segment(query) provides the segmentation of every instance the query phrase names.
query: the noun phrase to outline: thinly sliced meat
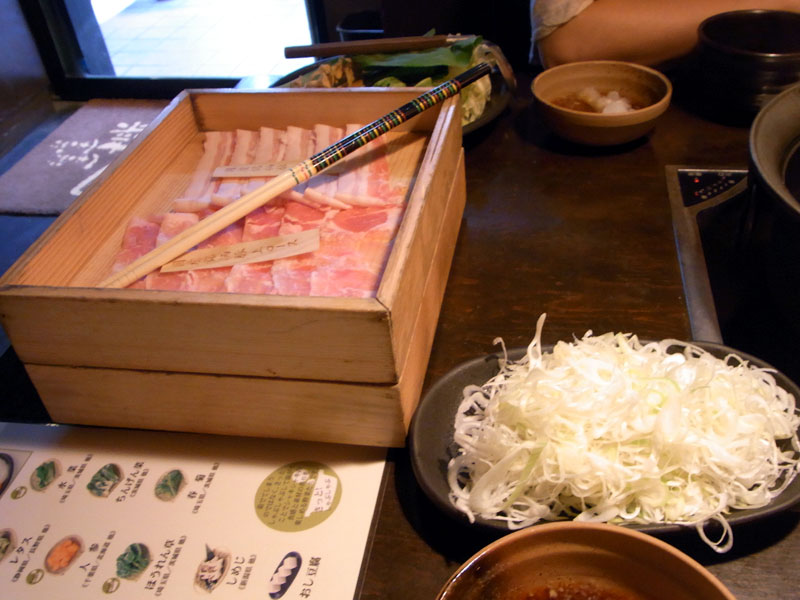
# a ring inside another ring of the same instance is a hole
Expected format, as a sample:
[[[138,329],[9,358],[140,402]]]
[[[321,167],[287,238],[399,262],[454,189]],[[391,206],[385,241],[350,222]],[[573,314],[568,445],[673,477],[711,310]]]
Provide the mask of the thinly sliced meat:
[[[261,207],[255,210],[245,217],[244,230],[243,229],[242,241],[249,241],[273,237],[279,235],[281,225],[285,210],[282,202],[274,204],[269,204]]]
[[[284,160],[293,164],[298,163],[310,157],[314,152],[314,135],[313,131],[307,129],[294,126],[288,126],[285,135],[286,144]],[[303,183],[282,194],[283,198],[297,202],[308,202],[302,197],[307,183]]]
[[[146,219],[138,217],[133,217],[128,225],[123,237],[122,247],[116,256],[112,268],[112,272],[117,272],[139,258],[143,256],[155,248],[160,227],[160,220]],[[127,287],[132,288],[145,288],[143,278]]]
[[[192,290],[211,292],[224,290],[226,281],[231,271],[231,266],[193,270],[194,276],[191,282]],[[198,245],[198,249],[228,246],[242,242],[245,219],[241,219],[218,232]]]
[[[350,206],[336,198],[339,176],[320,173],[309,180],[306,184],[303,194],[307,199],[320,204],[345,209]],[[313,129],[314,137],[314,154],[318,153],[340,140],[344,135],[343,129],[321,124],[316,124]]]
[[[144,288],[154,290],[181,290],[188,291],[194,289],[195,271],[184,271],[165,273],[155,271],[145,277]],[[162,244],[198,222],[200,218],[196,213],[167,213],[163,217],[157,239],[157,246]]]
[[[146,248],[150,250],[155,247],[160,227],[160,221],[138,217],[133,217],[130,222],[123,237],[122,249]]]
[[[342,169],[337,186],[336,198],[353,206],[380,206],[390,204],[401,204],[404,199],[404,187],[391,182],[386,143],[384,137],[379,137],[345,158],[340,168]],[[349,124],[346,128],[346,135],[350,135],[359,129],[361,125]]]
[[[319,250],[315,254],[315,269],[311,276],[309,294],[315,296],[374,297],[393,242],[393,233],[384,229],[357,233],[343,231],[335,232],[324,231],[322,236]]]
[[[311,277],[309,294],[313,296],[354,297],[368,298],[374,296],[378,285],[379,275],[364,269],[332,268],[324,271],[315,271]]]
[[[225,280],[224,288],[226,292],[258,294],[271,294],[275,293],[275,286],[273,282],[272,269],[272,265],[269,261],[260,263],[242,264],[234,265],[231,269],[229,274]]]
[[[242,242],[243,233],[245,222],[244,218],[239,220],[216,233],[199,244],[197,248],[206,248],[226,246]]]
[[[375,295],[404,210],[405,188],[391,181],[386,141],[379,138],[342,161],[348,166],[341,174],[323,173],[254,211],[241,221],[200,244],[200,248],[255,240],[314,229],[320,229],[320,247],[316,252],[278,260],[174,273],[154,273],[138,284],[153,289],[216,291],[262,294],[367,297]],[[282,161],[299,162],[361,127],[351,124],[346,132],[338,128],[319,124],[312,130],[289,126],[285,131],[262,127],[258,133],[239,131],[236,148],[225,142],[233,139],[232,132],[209,132],[204,160],[209,166],[213,155],[216,162],[208,171],[222,164],[272,163]],[[161,217],[156,240],[160,244],[218,208],[201,197],[195,213],[172,212]],[[225,180],[218,184],[209,180],[201,192],[231,199],[264,184],[270,177],[259,177],[237,182]],[[151,239],[155,228],[155,220],[147,226]],[[123,253],[128,249],[123,247],[119,260],[129,260]],[[136,239],[132,230],[128,237]],[[193,189],[200,190],[199,182]]]
[[[235,133],[235,144],[228,165],[233,166],[243,166],[251,163],[254,157],[259,137],[259,132],[238,129]],[[211,198],[212,205],[224,206],[239,198],[244,192],[248,179],[236,177],[237,178],[222,178]]]
[[[198,223],[201,218],[195,213],[190,213],[175,212],[164,214],[157,237],[157,245],[160,245],[192,226]]]
[[[315,254],[311,253],[273,261],[272,273],[276,293],[283,295],[308,295],[310,291],[310,277],[316,266]],[[295,201],[288,201],[285,206],[285,210],[279,230],[280,235],[288,235],[317,228],[322,229],[327,219],[326,212]]]
[[[315,205],[327,206],[335,208],[344,209],[350,208],[350,205],[337,198],[336,196],[338,177],[322,173],[315,176],[306,182],[303,197],[306,201],[309,201]],[[297,199],[293,194],[292,198]]]
[[[213,171],[219,166],[227,163],[233,148],[234,138],[234,133],[230,131],[210,131],[205,133],[205,137],[203,146],[204,150],[191,181],[183,195],[174,202],[173,210],[180,212],[196,212],[208,207],[212,196],[216,189],[216,182],[212,177]]]
[[[316,254],[317,263],[322,266],[331,266],[339,268],[362,268],[381,274],[393,242],[393,236],[390,232],[377,230],[369,232],[356,234],[345,232],[323,232],[320,242],[320,248]]]
[[[355,207],[348,210],[339,212],[331,218],[330,229],[351,232],[362,232],[374,230],[385,230],[394,233],[398,227],[403,215],[403,207],[390,206],[388,207]]]
[[[253,164],[265,165],[278,163],[285,160],[286,142],[286,135],[284,131],[267,127],[261,127],[259,131],[259,139],[253,160]],[[260,187],[273,177],[256,177],[249,179],[245,186],[245,193],[250,192]]]
[[[146,275],[144,282],[144,288],[150,290],[188,291],[193,290],[192,278],[193,280],[193,271],[186,271],[167,273],[163,273],[156,271]]]
[[[316,262],[313,254],[305,254],[295,257],[277,260],[273,262],[272,275],[276,293],[280,295],[297,296],[309,296],[311,289],[311,277],[316,269]]]
[[[327,212],[295,201],[290,201],[285,203],[285,210],[279,232],[281,236],[317,228],[323,229],[328,216]]]
[[[314,152],[314,131],[294,126],[288,126],[286,129],[286,138],[285,160],[293,162],[300,162],[310,157]]]
[[[366,178],[366,197],[375,197],[383,199],[387,204],[396,205],[403,203],[405,199],[406,185],[400,183],[392,182],[391,173],[388,157],[389,150],[386,137],[378,137],[366,146],[370,152],[371,159],[367,164],[361,175]]]
[[[271,261],[233,265],[225,281],[224,288],[226,292],[263,294],[270,294],[275,293],[275,286],[273,282]],[[245,219],[242,235],[242,241],[245,242],[272,237],[278,235],[285,207],[279,204],[263,206],[249,214]]]

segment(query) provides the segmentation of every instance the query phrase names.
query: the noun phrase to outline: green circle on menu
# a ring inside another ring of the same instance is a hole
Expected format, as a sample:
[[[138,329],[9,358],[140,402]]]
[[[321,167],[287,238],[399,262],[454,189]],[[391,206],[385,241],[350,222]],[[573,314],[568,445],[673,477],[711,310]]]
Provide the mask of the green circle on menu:
[[[282,466],[269,475],[260,485],[255,495],[255,510],[260,520],[269,527],[278,531],[291,532],[307,530],[325,521],[335,510],[341,498],[341,483],[335,472],[324,464],[312,461],[301,461]]]

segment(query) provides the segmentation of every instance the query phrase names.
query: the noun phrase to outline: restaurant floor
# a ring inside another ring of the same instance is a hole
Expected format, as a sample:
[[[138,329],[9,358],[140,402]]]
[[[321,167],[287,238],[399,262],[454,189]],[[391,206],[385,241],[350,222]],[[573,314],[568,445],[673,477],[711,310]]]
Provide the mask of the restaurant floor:
[[[157,77],[161,76],[184,77],[235,77],[254,76],[278,78],[308,63],[312,59],[285,59],[282,53],[286,46],[309,44],[311,39],[304,0],[141,0],[95,0],[95,10],[116,74],[125,77]]]

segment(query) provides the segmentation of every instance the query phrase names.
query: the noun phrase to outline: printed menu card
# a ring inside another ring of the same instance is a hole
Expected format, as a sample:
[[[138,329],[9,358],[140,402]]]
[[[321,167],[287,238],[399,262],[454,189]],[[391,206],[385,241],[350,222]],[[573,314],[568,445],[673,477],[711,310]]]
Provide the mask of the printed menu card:
[[[386,449],[291,441],[175,433],[62,426],[0,423],[0,598],[33,598],[184,599],[192,597],[218,599],[280,598],[318,600],[352,598],[356,592],[385,465]]]

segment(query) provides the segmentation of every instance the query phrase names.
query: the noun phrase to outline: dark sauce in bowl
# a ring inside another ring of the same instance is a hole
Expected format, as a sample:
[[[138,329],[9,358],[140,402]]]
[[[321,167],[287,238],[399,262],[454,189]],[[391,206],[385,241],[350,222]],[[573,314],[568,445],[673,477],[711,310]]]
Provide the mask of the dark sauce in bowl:
[[[553,583],[531,590],[508,596],[508,600],[644,600],[644,598],[610,588],[600,586],[587,582],[570,582]]]

